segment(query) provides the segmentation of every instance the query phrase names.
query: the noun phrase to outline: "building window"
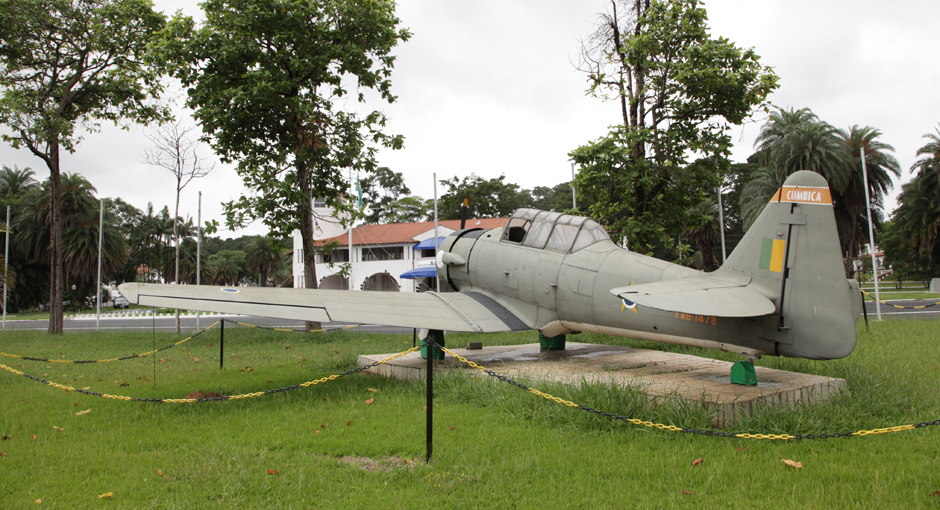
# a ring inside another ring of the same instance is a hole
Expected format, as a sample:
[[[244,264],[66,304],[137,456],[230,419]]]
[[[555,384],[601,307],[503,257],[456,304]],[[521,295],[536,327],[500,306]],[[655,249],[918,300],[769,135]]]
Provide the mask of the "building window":
[[[367,248],[362,250],[362,261],[368,261],[395,260],[404,260],[404,248],[399,246],[400,247],[374,248]]]
[[[325,198],[314,198],[313,201],[313,208],[325,208],[327,207],[326,203]]]
[[[324,263],[334,263],[349,262],[349,249],[334,249],[328,254],[321,255]]]

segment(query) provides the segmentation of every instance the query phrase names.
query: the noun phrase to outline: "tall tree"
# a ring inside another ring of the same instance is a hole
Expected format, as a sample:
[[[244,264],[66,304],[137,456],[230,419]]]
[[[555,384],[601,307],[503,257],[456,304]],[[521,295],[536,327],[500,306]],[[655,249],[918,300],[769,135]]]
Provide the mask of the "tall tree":
[[[164,32],[163,57],[172,63],[172,71],[188,89],[187,103],[222,162],[237,162],[236,169],[247,187],[256,192],[225,204],[226,222],[233,228],[260,217],[277,237],[286,237],[299,228],[302,238],[306,287],[316,287],[314,228],[311,199],[322,197],[333,210],[352,210],[353,204],[342,199],[349,188],[343,177],[351,169],[369,173],[375,169],[376,144],[400,149],[404,138],[383,133],[385,116],[376,110],[363,115],[342,110],[340,101],[352,91],[355,102],[365,103],[365,92],[371,89],[386,101],[393,102],[390,77],[395,57],[390,53],[396,44],[409,38],[410,32],[399,28],[393,2],[378,0],[208,0],[202,4],[207,19],[197,28],[191,18],[176,17]]]
[[[460,211],[464,199],[468,200],[469,218],[489,218],[508,217],[516,208],[531,206],[532,198],[528,191],[520,188],[517,184],[505,182],[505,174],[497,178],[486,179],[472,174],[461,179],[456,176],[450,179],[443,179],[439,182],[447,189],[438,200],[438,215],[441,220],[459,219],[461,215]]]
[[[917,151],[918,160],[911,166],[911,172],[917,172],[913,180],[902,186],[902,192],[898,198],[899,206],[894,213],[893,223],[900,239],[899,247],[906,252],[915,252],[923,263],[929,270],[931,277],[940,274],[940,224],[940,135],[940,129],[936,129],[937,134],[927,133],[923,137],[929,141]]]
[[[389,204],[386,209],[387,213],[386,220],[387,223],[407,223],[427,221],[433,209],[433,204],[431,200],[426,200],[416,196],[405,196]]]
[[[630,247],[646,252],[658,243],[670,245],[674,234],[682,231],[694,206],[716,189],[721,177],[701,166],[690,168],[685,163],[689,155],[709,156],[727,153],[730,142],[728,124],[741,124],[777,85],[777,78],[770,68],[760,65],[758,55],[751,49],[742,50],[724,38],[712,38],[708,33],[706,12],[697,0],[652,1],[648,0],[610,1],[610,11],[601,15],[596,30],[582,46],[579,68],[587,74],[590,94],[618,102],[623,124],[612,128],[607,136],[573,150],[571,156],[581,169],[575,181],[579,196],[592,199],[591,215],[611,228],[614,238],[629,238]]]
[[[809,170],[823,175],[829,182],[846,270],[850,276],[854,268],[852,261],[860,252],[868,219],[866,196],[866,186],[870,197],[873,220],[876,224],[881,221],[883,195],[893,187],[892,177],[900,176],[899,164],[892,154],[894,148],[880,140],[881,132],[871,126],[861,127],[855,125],[846,130],[837,129],[824,122],[808,109],[789,109],[772,111],[755,142],[756,158],[763,166],[753,174],[754,179],[746,185],[741,195],[742,215],[747,227],[755,220],[767,202],[789,175],[798,170]],[[863,175],[860,154],[862,147],[865,151],[865,160],[868,178],[866,183]]]
[[[196,128],[183,126],[179,121],[162,125],[147,138],[155,145],[144,152],[144,160],[147,164],[164,168],[172,174],[175,180],[175,201],[174,218],[179,218],[179,207],[181,191],[194,179],[204,177],[214,168],[214,164],[206,165],[198,152],[199,142],[191,139],[188,135]],[[179,250],[180,238],[177,226],[180,222],[173,222],[173,238],[175,245],[175,260],[174,281],[179,285]]]
[[[93,291],[96,283],[98,255],[99,201],[94,197],[95,189],[82,175],[65,173],[61,176],[62,190],[62,212],[64,219],[62,227],[63,267],[63,277],[67,285],[77,287],[72,293],[73,303],[79,301]],[[51,260],[48,240],[51,232],[50,181],[46,180],[41,188],[27,193],[15,222],[16,241],[24,255],[41,264],[48,265]],[[114,216],[109,213],[105,217],[103,233],[102,266],[104,274],[112,274],[118,270],[127,256],[127,245],[115,222]]]
[[[377,167],[374,173],[361,180],[360,184],[364,204],[369,210],[365,217],[365,221],[372,224],[388,222],[389,217],[393,212],[390,206],[401,197],[410,195],[411,191],[404,182],[403,175],[399,172],[393,172],[389,167]]]
[[[14,200],[30,190],[36,188],[38,184],[35,179],[35,173],[32,169],[28,167],[20,169],[15,165],[12,169],[4,165],[0,171],[0,197],[5,201]]]
[[[183,126],[180,122],[165,123],[147,138],[155,145],[144,152],[144,160],[147,164],[163,168],[173,174],[175,181],[175,201],[174,218],[179,218],[179,206],[181,191],[194,179],[204,177],[214,168],[214,164],[206,165],[198,154],[199,142],[189,138],[189,134],[196,128]],[[174,257],[174,283],[180,284],[180,238],[177,226],[179,222],[174,220],[173,225]],[[179,309],[174,311],[177,334],[181,332]]]
[[[708,198],[694,206],[693,215],[705,219],[698,224],[687,229],[685,236],[697,249],[701,256],[699,269],[709,272],[714,271],[719,264],[714,254],[714,245],[720,241],[720,231],[718,205],[714,199]]]
[[[882,132],[870,126],[862,127],[855,125],[846,130],[838,130],[837,134],[841,138],[850,161],[846,172],[849,178],[839,194],[836,205],[836,216],[840,232],[847,273],[855,271],[851,261],[861,253],[861,247],[867,238],[868,213],[869,205],[872,213],[873,229],[882,221],[883,196],[893,188],[893,178],[900,178],[900,165],[892,154],[894,147],[879,140]],[[864,149],[865,171],[863,173],[861,155]],[[868,192],[868,199],[866,199],[866,187]],[[867,172],[867,183],[864,177]]]
[[[925,145],[918,149],[916,154],[918,158],[911,168],[911,172],[926,173],[935,173],[940,172],[940,127],[934,129],[936,133],[928,133],[922,136],[929,141]]]
[[[62,333],[63,268],[60,159],[60,149],[72,153],[81,138],[75,128],[90,126],[93,130],[102,121],[118,122],[123,119],[144,123],[169,117],[168,111],[150,101],[162,92],[159,72],[143,64],[148,42],[155,31],[163,27],[165,20],[147,0],[0,0],[0,88],[4,89],[0,103],[0,122],[7,125],[12,133],[1,137],[15,148],[24,147],[44,161],[50,172],[50,236],[51,256],[49,333]]]
[[[245,250],[245,264],[248,270],[259,275],[259,285],[263,287],[267,286],[268,275],[275,273],[282,263],[282,255],[284,251],[283,247],[278,240],[268,236],[258,236],[249,243]]]
[[[755,142],[756,153],[755,158],[762,167],[753,174],[752,181],[745,185],[741,197],[742,214],[745,230],[755,221],[769,200],[790,174],[798,170],[814,171],[826,177],[832,187],[847,181],[846,166],[850,160],[844,146],[837,135],[836,129],[822,121],[809,108],[793,109],[778,108],[772,112],[763,126]]]

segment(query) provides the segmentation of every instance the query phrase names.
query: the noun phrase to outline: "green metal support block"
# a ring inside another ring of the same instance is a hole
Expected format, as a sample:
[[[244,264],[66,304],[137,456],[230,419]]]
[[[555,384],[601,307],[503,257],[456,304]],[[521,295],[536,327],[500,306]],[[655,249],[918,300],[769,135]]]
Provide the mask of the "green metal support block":
[[[427,339],[432,339],[436,343],[441,346],[445,346],[444,336],[444,332],[439,330],[430,330],[426,340],[422,342],[420,353],[422,359],[427,359]],[[445,354],[439,347],[435,346],[432,352],[433,359],[443,360],[445,358]]]
[[[755,367],[750,361],[745,360],[734,363],[731,369],[731,383],[736,384],[750,386],[757,386],[757,379]]]
[[[566,346],[566,335],[560,335],[552,337],[546,337],[541,333],[539,333],[540,352],[545,352],[551,350],[565,350]]]

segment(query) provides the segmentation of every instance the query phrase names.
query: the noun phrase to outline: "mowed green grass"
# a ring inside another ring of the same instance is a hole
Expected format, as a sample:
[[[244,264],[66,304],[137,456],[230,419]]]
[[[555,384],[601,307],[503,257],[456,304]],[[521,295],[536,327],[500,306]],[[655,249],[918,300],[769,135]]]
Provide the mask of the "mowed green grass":
[[[425,465],[425,390],[423,384],[357,374],[303,389],[235,401],[182,404],[127,402],[71,393],[2,371],[0,381],[0,462],[0,508],[780,508],[940,508],[940,426],[865,437],[793,441],[743,440],[664,431],[628,424],[562,406],[474,372],[436,377],[434,455]],[[226,326],[225,370],[219,370],[219,329],[151,357],[105,364],[53,364],[0,357],[0,363],[47,380],[97,392],[146,398],[180,398],[195,390],[233,395],[289,386],[353,368],[358,354],[399,352],[412,346],[411,336],[371,335],[352,330],[321,334],[284,333]],[[822,361],[764,358],[763,366],[847,378],[848,390],[826,405],[782,410],[766,409],[729,431],[760,433],[820,433],[865,430],[940,419],[940,321],[883,321],[860,327],[857,351],[844,360]],[[157,333],[95,333],[54,336],[29,332],[4,332],[0,337],[0,352],[68,359],[101,359],[143,352],[178,341],[181,337]],[[528,382],[552,394],[605,411],[683,427],[707,427],[711,417],[700,406],[649,407],[638,393],[599,385],[569,387]],[[569,340],[630,345],[736,360],[731,354],[586,334]],[[473,339],[489,345],[534,342],[535,333],[494,335],[448,335],[448,345],[461,346]],[[788,467],[781,459],[802,462],[803,469]]]

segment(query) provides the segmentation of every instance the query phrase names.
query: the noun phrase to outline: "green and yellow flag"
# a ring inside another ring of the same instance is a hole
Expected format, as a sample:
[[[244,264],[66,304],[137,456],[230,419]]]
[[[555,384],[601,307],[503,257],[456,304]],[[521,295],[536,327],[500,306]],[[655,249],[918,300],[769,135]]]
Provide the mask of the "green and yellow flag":
[[[764,238],[762,242],[762,246],[760,258],[759,269],[768,270],[775,272],[782,272],[784,257],[785,240],[779,239]]]

